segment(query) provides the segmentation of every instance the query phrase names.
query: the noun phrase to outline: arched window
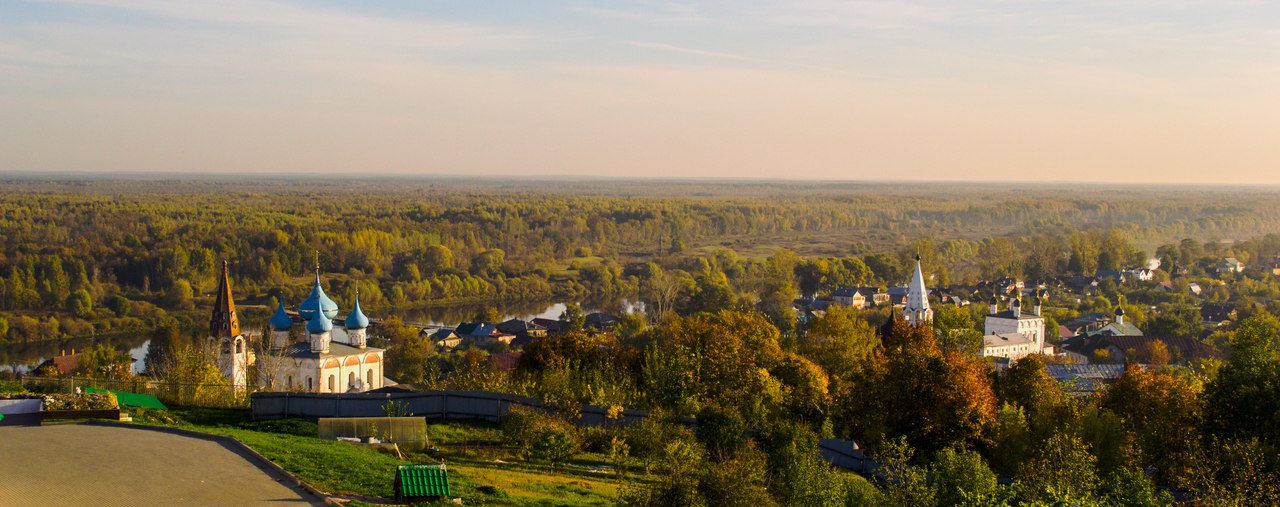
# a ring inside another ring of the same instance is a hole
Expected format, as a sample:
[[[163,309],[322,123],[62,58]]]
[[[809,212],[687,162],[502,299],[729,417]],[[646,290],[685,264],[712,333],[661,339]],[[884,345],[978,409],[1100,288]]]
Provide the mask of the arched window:
[[[292,390],[292,376],[290,375],[288,376],[287,377],[286,388],[290,390]]]
[[[371,367],[367,372],[367,381],[366,386],[370,389],[374,388],[373,377],[373,371]]]
[[[307,377],[306,379],[306,383],[307,391],[313,391],[313,382],[311,377]]]
[[[329,392],[335,392],[335,375],[331,374],[328,378],[328,388]]]
[[[243,353],[243,341],[238,339],[237,339],[235,343],[236,349],[236,353],[239,354]]]
[[[355,372],[349,372],[347,388],[349,389],[355,384],[356,380]]]

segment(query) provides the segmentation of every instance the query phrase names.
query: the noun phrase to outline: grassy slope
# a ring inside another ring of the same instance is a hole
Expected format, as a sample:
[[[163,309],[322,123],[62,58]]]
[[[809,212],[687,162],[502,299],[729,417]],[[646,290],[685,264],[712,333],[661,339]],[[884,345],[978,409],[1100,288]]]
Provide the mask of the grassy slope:
[[[337,495],[385,498],[393,498],[392,482],[395,466],[416,462],[435,462],[436,458],[418,454],[405,455],[408,461],[365,447],[288,433],[314,432],[314,424],[305,422],[251,421],[246,411],[206,409],[176,409],[168,413],[153,411],[135,411],[135,420],[141,423],[177,426],[207,433],[234,437],[318,489]],[[429,425],[428,432],[436,445],[461,446],[441,454],[449,468],[452,493],[469,505],[570,505],[591,506],[612,504],[620,482],[612,475],[565,469],[554,471],[544,466],[525,463],[497,464],[493,460],[512,461],[505,451],[491,447],[499,433],[491,425],[450,422]],[[581,465],[597,464],[592,455],[584,455],[577,463]]]

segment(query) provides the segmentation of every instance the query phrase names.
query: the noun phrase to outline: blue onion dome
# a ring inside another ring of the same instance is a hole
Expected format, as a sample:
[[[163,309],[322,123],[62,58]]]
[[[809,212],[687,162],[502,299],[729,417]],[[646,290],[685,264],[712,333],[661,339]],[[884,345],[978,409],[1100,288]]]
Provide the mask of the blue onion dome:
[[[281,302],[274,314],[269,318],[269,324],[274,331],[288,331],[292,328],[293,322],[286,312],[283,303]]]
[[[313,311],[313,318],[307,322],[307,329],[310,334],[319,334],[329,332],[333,329],[333,325],[331,319],[326,316],[323,312],[315,313]]]
[[[369,320],[363,313],[361,309],[357,292],[351,314],[345,319],[345,326],[347,330],[356,329],[363,329],[367,328],[369,324]]]
[[[1119,306],[1118,305],[1114,313],[1114,314],[1118,316],[1124,316],[1125,314],[1123,307]]]
[[[315,283],[310,294],[299,306],[299,315],[310,322],[318,309],[329,319],[336,317],[338,312],[338,305],[326,295],[321,286],[319,271],[317,267]]]

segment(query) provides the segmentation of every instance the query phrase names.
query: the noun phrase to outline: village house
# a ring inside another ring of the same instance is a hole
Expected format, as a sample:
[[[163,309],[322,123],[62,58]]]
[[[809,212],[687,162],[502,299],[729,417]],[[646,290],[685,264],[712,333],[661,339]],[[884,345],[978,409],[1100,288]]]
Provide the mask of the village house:
[[[46,360],[39,364],[35,370],[39,372],[56,372],[61,375],[71,375],[79,366],[79,356],[73,348],[71,354],[67,354],[65,350],[60,351],[60,355]]]
[[[462,338],[455,333],[453,329],[445,328],[432,329],[426,328],[420,331],[419,335],[428,338],[438,347],[449,349],[457,348],[462,342]]]
[[[1228,273],[1235,274],[1243,272],[1246,265],[1234,257],[1229,257],[1222,260],[1216,267],[1218,274]]]
[[[596,312],[585,315],[584,328],[588,330],[600,332],[605,332],[613,330],[617,325],[619,321],[618,317],[605,313]]]
[[[831,292],[831,301],[842,306],[858,308],[863,308],[867,306],[867,300],[866,295],[856,288],[839,288]]]
[[[1088,332],[1082,334],[1089,335],[1135,336],[1143,336],[1142,330],[1125,320],[1125,313],[1122,307],[1117,307],[1114,312],[1114,320],[1095,331]]]
[[[532,322],[514,318],[497,324],[497,328],[500,332],[516,335],[517,337],[526,336],[536,338],[547,336],[547,328]]]
[[[1141,281],[1151,281],[1154,277],[1154,270],[1144,267],[1135,267],[1133,268],[1129,268],[1123,271],[1122,274],[1125,279],[1129,279]]]
[[[1221,353],[1196,339],[1183,337],[1161,337],[1114,335],[1099,335],[1088,337],[1080,337],[1063,345],[1063,352],[1073,364],[1086,364],[1094,362],[1098,357],[1108,358],[1107,362],[1119,364],[1148,360],[1155,342],[1162,342],[1169,354],[1169,361],[1174,364],[1184,364],[1189,361],[1198,359],[1211,358],[1221,359]]]
[[[1118,284],[1124,284],[1127,280],[1125,272],[1114,270],[1098,270],[1095,274],[1095,278],[1099,281],[1111,280]]]
[[[1218,327],[1230,324],[1236,317],[1238,313],[1234,305],[1222,303],[1204,303],[1201,307],[1199,311],[1203,325],[1211,327]]]
[[[1095,312],[1082,314],[1061,324],[1070,331],[1070,336],[1083,335],[1096,332],[1112,322],[1111,315],[1103,313]]]
[[[476,322],[474,323],[462,323],[453,331],[462,339],[470,341],[476,345],[483,346],[495,343],[502,343],[508,345],[516,338],[516,335],[499,331],[495,325],[484,323]]]

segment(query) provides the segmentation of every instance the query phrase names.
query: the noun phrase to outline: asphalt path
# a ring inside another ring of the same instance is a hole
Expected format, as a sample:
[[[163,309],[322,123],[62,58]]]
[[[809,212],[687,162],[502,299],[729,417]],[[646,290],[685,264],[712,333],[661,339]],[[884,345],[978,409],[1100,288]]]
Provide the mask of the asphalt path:
[[[46,426],[0,427],[0,506],[198,505],[225,506],[265,504],[284,506],[316,505],[314,497],[289,482],[286,477],[260,467],[235,446],[215,441],[138,428],[69,424],[55,424]]]

